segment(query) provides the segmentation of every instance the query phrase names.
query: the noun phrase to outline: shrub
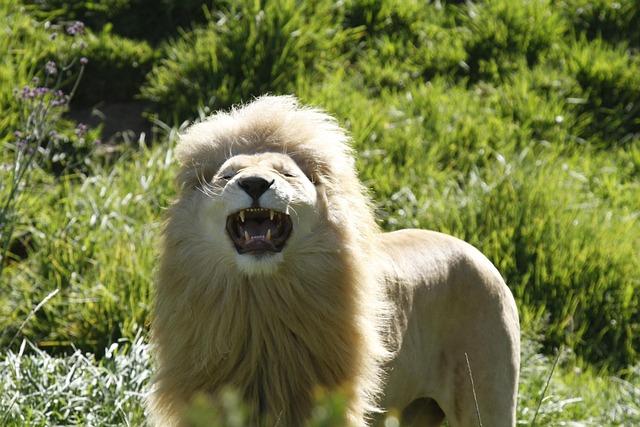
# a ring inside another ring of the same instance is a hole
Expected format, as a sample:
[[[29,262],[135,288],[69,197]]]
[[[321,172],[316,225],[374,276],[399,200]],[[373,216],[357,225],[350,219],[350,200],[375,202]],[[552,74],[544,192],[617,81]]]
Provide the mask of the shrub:
[[[635,0],[555,0],[554,4],[572,25],[577,32],[583,34],[589,39],[601,38],[610,42],[628,44],[635,47],[640,47],[640,10]]]
[[[81,55],[87,58],[88,62],[82,84],[78,88],[74,100],[74,104],[87,105],[94,105],[100,102],[120,102],[133,100],[138,93],[146,75],[150,70],[156,55],[151,47],[145,42],[136,42],[104,31],[97,34],[90,33],[85,38],[86,46],[75,46],[76,55]]]
[[[472,80],[494,80],[518,70],[523,62],[530,66],[537,64],[547,51],[560,41],[566,29],[565,24],[560,15],[556,13],[548,0],[492,0],[482,3],[469,3],[467,7],[459,9],[459,22],[471,32],[464,43],[467,54],[466,60]]]
[[[365,84],[375,95],[383,88],[404,88],[412,84],[416,79],[427,80],[437,75],[455,75],[464,74],[466,54],[463,42],[464,33],[457,28],[450,12],[442,6],[413,1],[407,2],[392,0],[352,0],[345,3],[345,26],[355,28],[362,26],[366,34],[356,51],[355,59],[357,72],[362,74]]]
[[[153,69],[142,92],[144,98],[154,103],[162,117],[178,122],[193,117],[200,108],[222,108],[267,92],[278,93],[291,92],[300,77],[313,78],[315,72],[323,72],[339,63],[345,44],[355,40],[356,32],[342,29],[337,12],[329,0],[312,3],[301,3],[294,0],[277,0],[263,3],[247,0],[232,4],[224,13],[209,16],[207,26],[184,34],[169,45],[167,58]]]
[[[426,15],[425,11],[435,12],[435,8],[431,6],[415,0],[408,1],[398,0],[346,0],[344,4],[345,15],[344,26],[350,28],[364,27],[366,32],[369,37],[373,37],[383,34],[387,34],[408,35],[412,26],[416,21],[420,22],[424,21]]]
[[[588,43],[583,40],[570,48],[567,67],[581,87],[584,99],[578,106],[579,111],[587,117],[589,125],[582,137],[588,138],[595,137],[600,146],[606,147],[628,145],[637,142],[640,136],[640,71],[640,58],[628,55],[623,48],[611,48],[601,41],[597,40]]]
[[[63,0],[27,0],[31,6],[29,10],[39,19],[70,20],[79,20],[84,22],[95,31],[100,31],[104,26],[109,25],[113,26],[113,31],[120,36],[146,40],[155,43],[176,34],[179,27],[187,27],[196,22],[202,22],[204,18],[203,6],[207,5],[213,8],[217,3],[227,4],[228,0],[215,1],[193,0],[84,0],[71,2]]]

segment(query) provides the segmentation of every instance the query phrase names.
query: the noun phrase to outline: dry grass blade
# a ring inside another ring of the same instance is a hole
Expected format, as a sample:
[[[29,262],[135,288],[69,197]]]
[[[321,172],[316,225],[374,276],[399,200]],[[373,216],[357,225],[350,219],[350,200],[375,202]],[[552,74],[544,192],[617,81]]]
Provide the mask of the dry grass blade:
[[[480,427],[484,426],[482,424],[480,412],[477,399],[474,382],[472,374],[472,372],[469,360],[468,354],[465,351],[465,357],[468,370],[468,372],[471,383],[473,395],[477,418],[478,418],[478,423],[479,427]]]
[[[7,347],[10,348],[15,340],[22,330],[23,328],[34,314],[38,311],[52,298],[59,292],[59,288],[57,288],[51,292],[39,303],[36,306],[27,316],[21,324],[16,332],[10,341]]]
[[[546,394],[549,384],[558,362],[560,357],[562,353],[562,346],[559,350],[557,355],[552,366],[549,374],[547,378],[545,386],[539,400],[533,419],[531,423],[531,427],[534,427],[539,412],[544,398]]]

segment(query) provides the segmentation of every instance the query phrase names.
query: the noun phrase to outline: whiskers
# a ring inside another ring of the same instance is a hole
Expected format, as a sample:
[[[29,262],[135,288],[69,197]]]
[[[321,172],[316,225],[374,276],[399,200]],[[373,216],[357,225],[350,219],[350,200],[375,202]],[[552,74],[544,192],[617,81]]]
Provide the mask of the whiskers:
[[[197,173],[196,176],[198,183],[197,190],[207,197],[210,198],[216,198],[222,195],[223,187],[220,186],[207,181],[202,173]]]

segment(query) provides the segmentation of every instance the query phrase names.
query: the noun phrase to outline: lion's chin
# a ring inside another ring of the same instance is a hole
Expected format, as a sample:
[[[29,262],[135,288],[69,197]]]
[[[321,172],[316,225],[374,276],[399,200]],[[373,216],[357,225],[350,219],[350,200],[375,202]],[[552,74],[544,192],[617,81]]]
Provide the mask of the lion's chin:
[[[277,253],[269,252],[260,255],[248,254],[237,254],[236,257],[237,268],[243,273],[249,276],[268,276],[276,274],[283,260],[283,254],[279,252]]]

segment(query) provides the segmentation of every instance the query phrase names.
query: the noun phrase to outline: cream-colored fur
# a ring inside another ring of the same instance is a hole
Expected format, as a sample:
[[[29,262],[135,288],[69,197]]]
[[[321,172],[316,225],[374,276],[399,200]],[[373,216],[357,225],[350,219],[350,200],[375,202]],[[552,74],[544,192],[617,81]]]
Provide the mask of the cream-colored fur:
[[[468,354],[484,426],[513,425],[519,358],[519,337],[517,313],[510,292],[491,263],[468,244],[440,234],[416,230],[382,234],[375,223],[368,197],[357,177],[347,136],[331,117],[315,109],[301,107],[293,97],[264,97],[228,113],[219,113],[188,129],[178,145],[180,195],[169,211],[164,234],[152,329],[158,369],[149,408],[155,425],[186,425],[183,412],[196,392],[215,396],[226,387],[237,389],[254,415],[252,425],[301,426],[309,416],[316,390],[341,391],[348,399],[347,423],[363,427],[378,405],[403,412],[407,423],[436,426],[443,410],[451,426],[478,425],[465,358]],[[261,207],[290,214],[292,233],[281,252],[257,255],[238,253],[225,230],[226,218],[257,203],[238,185],[241,179],[258,176],[273,183],[257,200]],[[381,373],[386,368],[386,383]]]

